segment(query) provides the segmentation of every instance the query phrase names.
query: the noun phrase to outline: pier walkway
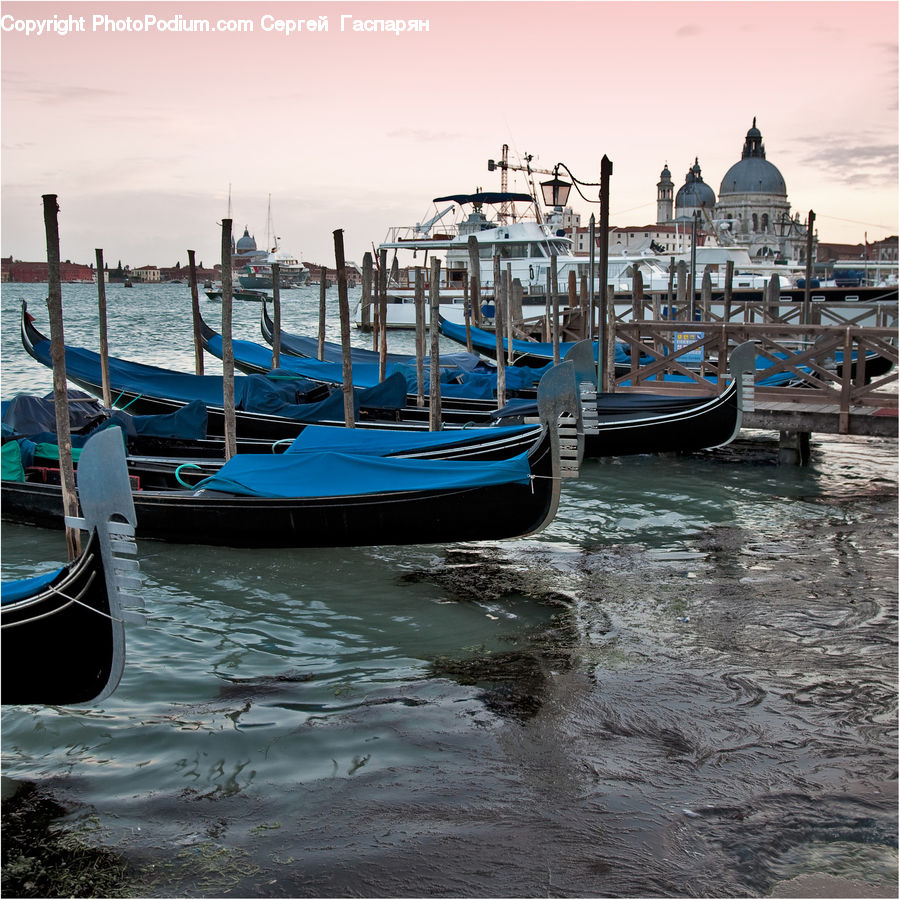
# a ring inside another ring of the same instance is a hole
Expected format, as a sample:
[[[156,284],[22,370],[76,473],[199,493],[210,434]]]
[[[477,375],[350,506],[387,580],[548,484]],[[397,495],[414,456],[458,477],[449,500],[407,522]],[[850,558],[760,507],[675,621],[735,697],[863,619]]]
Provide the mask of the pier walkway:
[[[743,341],[755,341],[762,367],[744,379],[748,387],[751,376],[754,388],[745,408],[744,427],[776,430],[786,435],[820,433],[898,437],[897,328],[850,324],[804,325],[775,322],[688,322],[632,320],[618,321],[608,333],[631,348],[632,371],[615,378],[607,371],[604,387],[618,390],[636,390],[672,393],[713,393],[727,373],[727,359],[731,350]],[[688,380],[684,385],[655,380],[666,374],[684,375]],[[780,379],[793,382],[783,386],[774,383]]]

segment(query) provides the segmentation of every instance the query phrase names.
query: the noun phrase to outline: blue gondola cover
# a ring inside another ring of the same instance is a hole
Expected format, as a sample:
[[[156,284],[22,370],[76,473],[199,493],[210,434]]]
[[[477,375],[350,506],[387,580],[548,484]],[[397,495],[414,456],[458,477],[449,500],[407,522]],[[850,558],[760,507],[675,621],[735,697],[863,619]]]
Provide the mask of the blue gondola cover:
[[[340,497],[391,492],[428,491],[477,488],[503,484],[529,484],[530,468],[527,452],[507,459],[485,462],[385,458],[362,454],[311,451],[273,456],[257,454],[239,454],[231,458],[218,473],[197,483],[195,491],[216,491],[239,495],[273,498],[303,498]]]

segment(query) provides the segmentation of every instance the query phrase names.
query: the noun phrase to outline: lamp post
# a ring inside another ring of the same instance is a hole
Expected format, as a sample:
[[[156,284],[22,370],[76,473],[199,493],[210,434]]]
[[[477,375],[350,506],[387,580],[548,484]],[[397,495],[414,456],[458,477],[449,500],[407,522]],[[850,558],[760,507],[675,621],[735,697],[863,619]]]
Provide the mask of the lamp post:
[[[613,167],[608,157],[604,155],[601,162],[601,183],[588,183],[577,180],[567,166],[560,161],[553,167],[553,178],[540,184],[544,203],[547,207],[561,207],[566,205],[573,183],[581,197],[588,203],[600,203],[600,258],[598,262],[598,269],[601,274],[600,281],[599,316],[597,335],[598,345],[598,388],[601,384],[606,369],[605,348],[606,343],[607,289],[609,214],[609,181]],[[594,317],[593,298],[593,234],[592,232],[590,287],[592,298],[590,313],[592,326]],[[581,191],[580,186],[600,188],[598,200],[590,199]],[[560,178],[559,171],[562,167],[571,180],[571,184]]]
[[[550,207],[565,207],[572,185],[569,183],[559,178],[559,163],[554,168],[553,175],[553,179],[541,183],[541,187],[542,195],[545,206]]]
[[[689,284],[689,321],[694,322],[695,297],[696,283],[696,249],[698,222],[700,215],[699,210],[694,210],[691,225],[691,260]]]

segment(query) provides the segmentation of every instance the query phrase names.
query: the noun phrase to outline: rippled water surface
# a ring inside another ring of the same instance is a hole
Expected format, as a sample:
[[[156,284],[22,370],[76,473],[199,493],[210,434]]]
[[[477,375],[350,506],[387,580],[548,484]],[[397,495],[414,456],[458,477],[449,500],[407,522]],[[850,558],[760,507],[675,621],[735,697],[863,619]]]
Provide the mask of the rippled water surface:
[[[140,543],[147,624],[129,628],[126,672],[117,691],[100,708],[3,708],[3,775],[40,784],[69,810],[67,824],[126,856],[136,874],[132,893],[165,896],[763,896],[798,875],[848,879],[886,897],[896,894],[897,838],[897,443],[893,441],[816,436],[808,469],[779,468],[772,435],[746,435],[734,446],[709,454],[588,461],[578,481],[566,484],[558,517],[540,537],[494,544],[270,552]],[[193,366],[187,286],[109,288],[111,353],[189,371]],[[3,285],[2,394],[49,391],[51,374],[26,356],[18,339],[18,305],[24,297],[46,332],[45,286]],[[63,561],[62,533],[2,525],[3,577],[22,577]],[[97,348],[95,286],[64,286],[67,342]],[[315,327],[317,289],[286,293],[284,328],[310,334]],[[235,306],[235,336],[260,341],[256,303]],[[338,338],[335,291],[329,291],[329,338]],[[412,349],[410,335],[391,335],[391,349]],[[217,325],[218,306],[203,299],[204,314]]]

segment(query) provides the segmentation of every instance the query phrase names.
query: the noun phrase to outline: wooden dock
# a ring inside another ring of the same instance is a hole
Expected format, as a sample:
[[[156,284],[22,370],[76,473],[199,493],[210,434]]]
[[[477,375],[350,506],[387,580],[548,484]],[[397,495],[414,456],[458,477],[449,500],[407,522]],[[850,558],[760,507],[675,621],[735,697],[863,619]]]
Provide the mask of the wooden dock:
[[[745,408],[744,427],[776,430],[785,433],[823,433],[898,437],[898,357],[897,328],[844,325],[801,325],[778,322],[680,322],[633,320],[615,323],[614,336],[631,349],[633,365],[629,374],[607,379],[613,390],[702,393],[717,391],[719,382],[727,376],[727,359],[732,348],[745,341],[755,341],[763,366],[753,376],[753,390]],[[665,374],[688,376],[688,384],[675,384],[659,380]],[[783,386],[771,384],[780,378],[792,382]],[[851,365],[841,365],[842,360],[852,360]]]

